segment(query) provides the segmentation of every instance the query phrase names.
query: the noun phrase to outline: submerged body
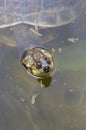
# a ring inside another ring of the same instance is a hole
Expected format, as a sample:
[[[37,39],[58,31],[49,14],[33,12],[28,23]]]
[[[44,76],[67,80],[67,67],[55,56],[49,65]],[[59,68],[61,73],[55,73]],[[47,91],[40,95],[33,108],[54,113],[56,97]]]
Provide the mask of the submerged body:
[[[44,27],[53,27],[58,26],[69,23],[70,22],[74,19],[80,14],[83,9],[83,0],[52,0],[35,0],[16,0],[2,0],[4,1],[0,1],[0,26],[1,28],[9,26],[11,26],[22,23],[27,23],[31,25],[39,26]]]

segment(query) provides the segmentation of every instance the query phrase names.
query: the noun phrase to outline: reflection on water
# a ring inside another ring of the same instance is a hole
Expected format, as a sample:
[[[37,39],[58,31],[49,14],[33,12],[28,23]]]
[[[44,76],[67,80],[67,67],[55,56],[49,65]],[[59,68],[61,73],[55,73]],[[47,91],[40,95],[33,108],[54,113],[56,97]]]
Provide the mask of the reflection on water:
[[[19,58],[15,41],[11,29],[9,32],[9,29],[1,30],[0,35],[1,42],[0,47],[0,129],[3,130],[45,130],[85,130],[86,128],[86,15],[85,13],[72,23],[68,25],[61,27],[57,28],[40,30],[44,33],[43,38],[43,44],[47,47],[54,50],[54,56],[56,64],[56,69],[51,82],[50,86],[46,88],[42,87],[38,81],[32,77],[28,76],[21,67],[19,63]],[[73,42],[68,41],[68,38],[78,38],[78,40],[73,43]],[[58,48],[62,49],[61,53],[58,53]],[[8,46],[8,43],[12,45],[14,46]]]

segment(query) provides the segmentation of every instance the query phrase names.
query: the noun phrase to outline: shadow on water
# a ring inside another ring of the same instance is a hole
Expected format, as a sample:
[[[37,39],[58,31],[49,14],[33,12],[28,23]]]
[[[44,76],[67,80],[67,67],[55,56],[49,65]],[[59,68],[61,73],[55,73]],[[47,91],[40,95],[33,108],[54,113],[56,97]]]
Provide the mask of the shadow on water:
[[[12,34],[12,31],[8,29],[1,30],[0,34],[2,34],[0,40],[1,38],[0,51],[0,129],[3,130],[45,130],[85,130],[86,128],[86,35],[86,11],[84,14],[70,24],[61,27],[50,29],[41,29],[40,32],[44,33],[43,38],[43,42],[44,46],[50,48],[53,52],[56,67],[54,75],[53,74],[51,83],[51,76],[48,80],[43,78],[43,82],[47,82],[46,88],[40,85],[41,81],[40,79],[38,83],[38,81],[32,77],[28,76],[21,68],[19,63],[19,59],[16,44]],[[75,38],[75,41],[68,40],[68,38]],[[6,40],[8,44],[12,44],[15,46],[9,46],[6,44]],[[5,33],[5,39],[3,36]],[[59,51],[59,47],[60,48],[60,54]]]

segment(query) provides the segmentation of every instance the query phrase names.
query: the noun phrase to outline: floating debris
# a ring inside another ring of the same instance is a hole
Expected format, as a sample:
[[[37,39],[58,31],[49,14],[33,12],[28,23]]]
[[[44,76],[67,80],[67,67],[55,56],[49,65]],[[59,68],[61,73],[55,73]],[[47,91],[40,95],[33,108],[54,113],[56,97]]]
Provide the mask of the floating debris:
[[[42,36],[42,34],[38,32],[39,31],[31,28],[30,30],[35,34],[39,36]]]
[[[20,99],[22,102],[23,104],[25,101],[25,100],[22,96]]]
[[[55,50],[56,49],[52,48],[52,52],[55,52]]]
[[[62,48],[58,48],[58,53],[62,53]]]
[[[64,86],[66,86],[66,83],[64,81]]]
[[[72,89],[69,89],[69,92],[72,92]]]
[[[79,38],[75,38],[71,37],[72,38],[68,38],[68,42],[75,43],[76,43],[77,40],[78,42]]]
[[[32,104],[34,104],[36,99],[38,95],[38,93],[36,93],[32,95],[31,105]]]

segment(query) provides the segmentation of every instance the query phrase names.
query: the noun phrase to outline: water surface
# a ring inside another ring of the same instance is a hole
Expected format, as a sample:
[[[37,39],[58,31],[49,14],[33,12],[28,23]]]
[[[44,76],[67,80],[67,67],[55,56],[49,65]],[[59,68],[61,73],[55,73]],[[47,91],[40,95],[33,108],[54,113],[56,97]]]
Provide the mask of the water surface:
[[[86,128],[86,12],[83,12],[83,15],[82,15],[70,24],[61,27],[49,29],[44,29],[40,30],[43,34],[43,43],[40,43],[49,48],[54,51],[53,52],[56,67],[55,72],[52,78],[52,81],[49,87],[45,88],[46,87],[41,87],[40,83],[35,79],[26,74],[22,68],[19,62],[19,56],[17,48],[15,39],[13,35],[12,30],[8,28],[0,30],[0,129],[3,130],[45,130],[85,130]],[[68,41],[68,38],[75,38],[75,42]],[[60,54],[59,52],[59,48],[61,48]]]

